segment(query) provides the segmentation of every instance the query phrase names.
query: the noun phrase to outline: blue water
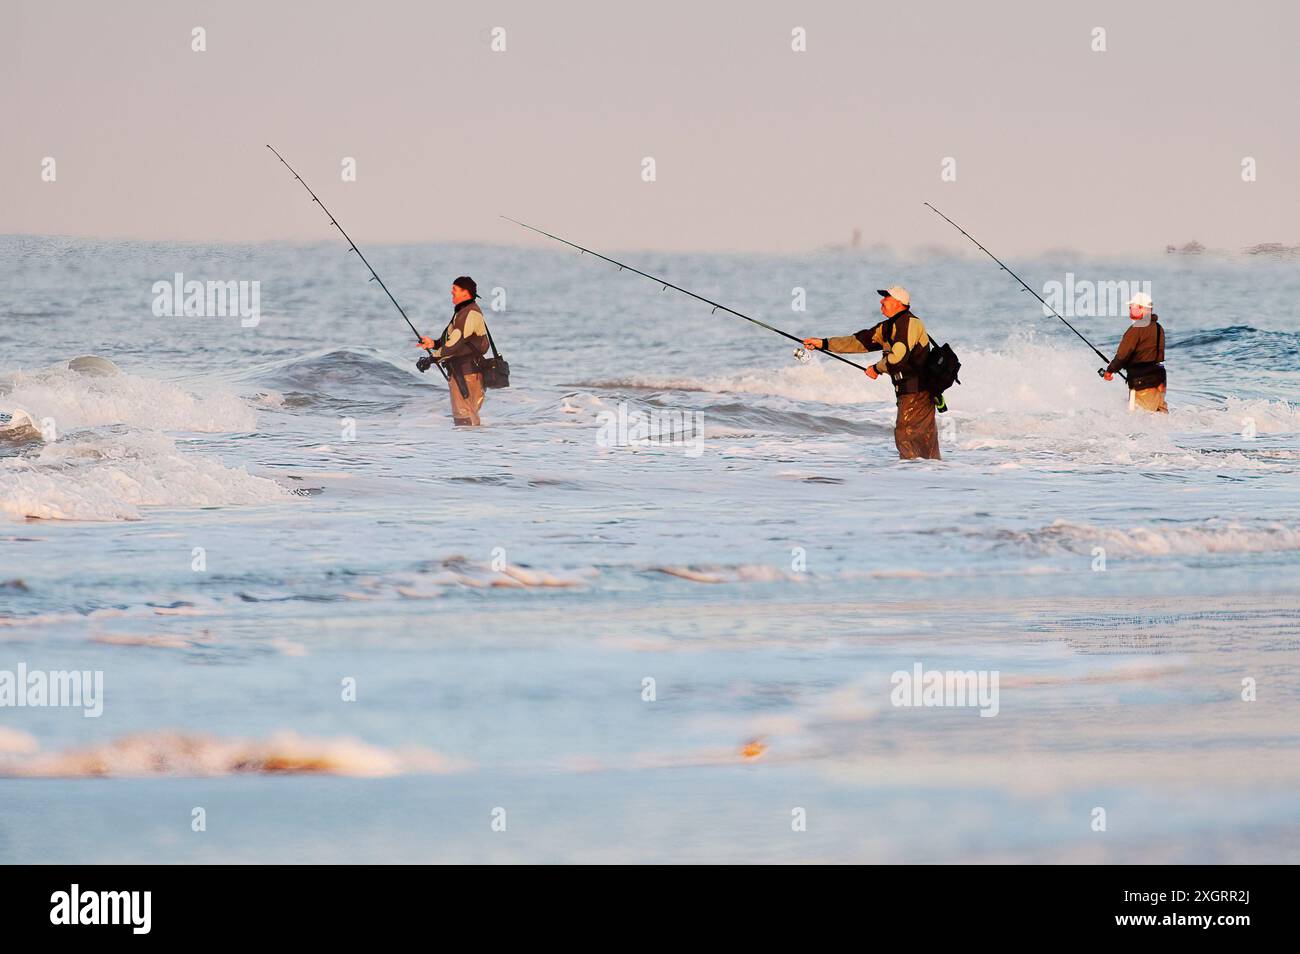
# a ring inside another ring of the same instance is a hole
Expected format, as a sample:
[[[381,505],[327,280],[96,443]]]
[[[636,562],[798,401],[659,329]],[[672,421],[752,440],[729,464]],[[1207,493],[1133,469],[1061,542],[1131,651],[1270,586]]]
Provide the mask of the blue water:
[[[1096,356],[987,261],[820,252],[800,259],[623,252],[637,266],[801,335],[846,334],[877,321],[875,288],[902,282],[935,336],[953,343],[964,364],[941,429],[942,463],[896,460],[890,388],[820,356],[798,364],[789,342],[592,259],[557,249],[429,245],[365,250],[423,333],[441,330],[452,276],[473,274],[514,375],[510,390],[490,392],[480,431],[453,430],[442,380],[416,373],[410,331],[345,246],[207,246],[6,237],[1,241],[0,410],[54,429],[0,440],[0,669],[103,670],[104,715],[90,720],[71,707],[0,710],[0,860],[1256,860],[1296,860],[1300,773],[1290,753],[1299,719],[1300,418],[1300,274],[1292,262],[1172,256],[1137,262],[1044,260],[1009,263],[1028,280],[1149,280],[1168,336],[1169,417],[1128,414],[1122,383],[1099,380]],[[1000,712],[892,706],[889,675],[917,664],[940,670],[998,670]],[[260,282],[262,319],[154,317],[152,284],[173,276]],[[620,409],[700,414],[699,454],[681,446],[603,446],[600,424]],[[1126,317],[1071,319],[1102,351],[1113,351]],[[121,373],[95,378],[65,368],[84,353],[111,358]],[[209,808],[208,831],[191,832],[192,807]],[[1256,680],[1259,701],[1241,701],[1242,678]],[[790,831],[795,807],[807,809],[807,831]],[[1109,812],[1106,832],[1089,827],[1096,806]],[[489,828],[496,807],[507,809],[507,831]],[[791,310],[794,288],[807,290],[807,311]]]

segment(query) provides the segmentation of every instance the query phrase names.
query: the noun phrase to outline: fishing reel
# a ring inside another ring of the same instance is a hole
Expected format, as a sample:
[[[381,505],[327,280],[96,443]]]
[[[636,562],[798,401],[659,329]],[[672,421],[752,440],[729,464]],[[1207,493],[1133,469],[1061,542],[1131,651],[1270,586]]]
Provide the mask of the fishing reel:
[[[435,360],[432,355],[426,354],[418,359],[416,363],[417,369],[422,373],[427,372],[428,369],[433,366]]]
[[[796,361],[800,363],[806,363],[811,359],[805,349],[800,347],[793,350],[793,355]]]

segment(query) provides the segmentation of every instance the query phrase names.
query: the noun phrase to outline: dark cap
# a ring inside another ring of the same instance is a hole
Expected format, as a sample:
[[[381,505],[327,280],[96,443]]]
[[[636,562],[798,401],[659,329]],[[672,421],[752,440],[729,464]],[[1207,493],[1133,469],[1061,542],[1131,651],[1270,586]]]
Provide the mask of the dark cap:
[[[474,280],[467,276],[462,276],[455,279],[453,283],[456,286],[461,288],[469,293],[473,298],[478,299],[477,286]]]

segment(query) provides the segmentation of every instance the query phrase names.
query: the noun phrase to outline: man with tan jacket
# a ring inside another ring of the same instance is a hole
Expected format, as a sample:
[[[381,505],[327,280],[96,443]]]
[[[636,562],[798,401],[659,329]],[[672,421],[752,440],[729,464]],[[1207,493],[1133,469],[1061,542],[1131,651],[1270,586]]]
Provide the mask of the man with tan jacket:
[[[1166,401],[1166,375],[1163,363],[1165,355],[1165,338],[1149,294],[1137,293],[1129,302],[1131,324],[1125,332],[1115,356],[1103,373],[1105,380],[1110,381],[1116,371],[1126,371],[1130,393],[1130,409],[1136,408],[1155,413],[1168,413]]]
[[[880,308],[885,320],[870,328],[849,336],[804,339],[805,348],[842,353],[861,353],[880,350],[885,353],[880,361],[865,370],[871,379],[888,373],[894,385],[897,401],[895,440],[900,459],[940,459],[934,396],[925,389],[921,376],[930,346],[930,339],[921,319],[910,312],[910,295],[904,287],[894,286],[878,291],[882,299]]]
[[[486,323],[477,302],[476,282],[467,275],[456,279],[450,288],[454,309],[453,315],[442,335],[436,341],[422,336],[418,346],[430,352],[431,359],[440,362],[447,372],[454,423],[458,426],[477,426],[481,424],[479,413],[484,400],[482,360],[489,347]]]

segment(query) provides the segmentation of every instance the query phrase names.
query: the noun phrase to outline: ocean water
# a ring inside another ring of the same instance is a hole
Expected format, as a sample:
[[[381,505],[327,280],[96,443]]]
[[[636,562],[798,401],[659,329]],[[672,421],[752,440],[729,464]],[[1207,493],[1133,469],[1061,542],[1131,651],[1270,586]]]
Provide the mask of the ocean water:
[[[451,277],[476,277],[494,335],[512,365],[512,388],[489,393],[481,430],[454,430],[442,379],[417,373],[410,331],[344,244],[194,245],[7,237],[0,249],[0,671],[102,671],[102,715],[71,707],[0,707],[0,861],[1294,861],[1300,858],[1300,410],[1300,271],[1293,262],[1207,256],[1009,262],[1028,280],[1149,281],[1167,332],[1170,416],[1129,415],[1122,383],[1099,380],[1097,357],[987,260],[831,251],[790,258],[623,251],[628,262],[801,335],[846,334],[877,321],[875,288],[902,282],[937,339],[951,342],[964,363],[942,425],[943,462],[897,461],[890,387],[820,355],[800,364],[787,341],[601,262],[557,247],[377,246],[364,251],[423,332],[436,335],[448,316]],[[261,319],[154,317],[152,286],[181,272],[186,279],[260,282]],[[893,673],[926,670],[998,673],[997,708],[894,705]],[[690,441],[619,446],[606,439],[617,415],[672,414]],[[1078,317],[1076,326],[1109,353],[1125,327],[1125,317]],[[119,372],[96,376],[67,368],[78,355],[109,358]]]

